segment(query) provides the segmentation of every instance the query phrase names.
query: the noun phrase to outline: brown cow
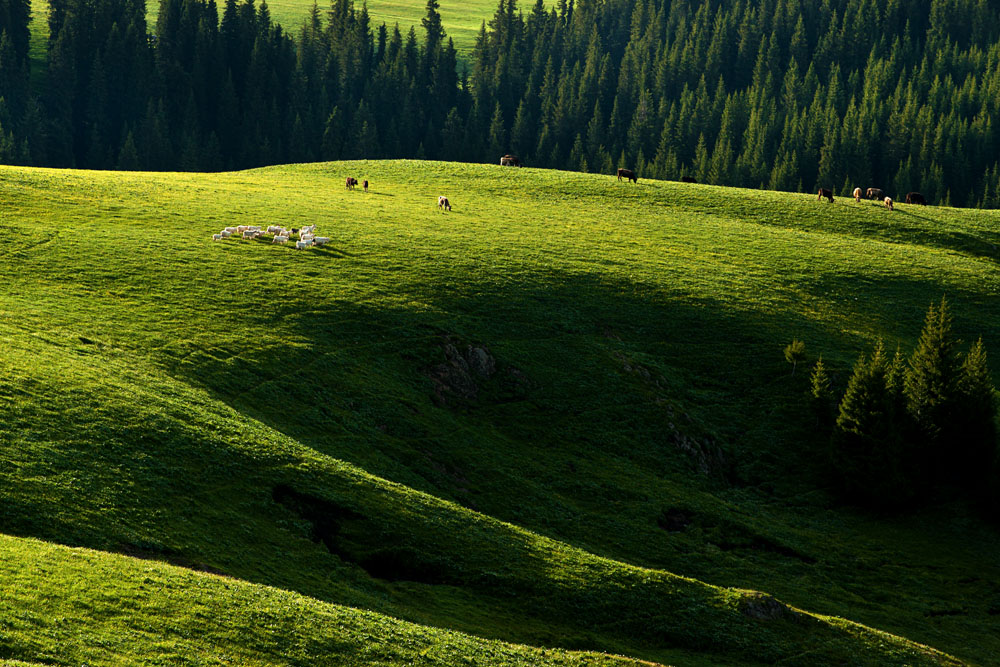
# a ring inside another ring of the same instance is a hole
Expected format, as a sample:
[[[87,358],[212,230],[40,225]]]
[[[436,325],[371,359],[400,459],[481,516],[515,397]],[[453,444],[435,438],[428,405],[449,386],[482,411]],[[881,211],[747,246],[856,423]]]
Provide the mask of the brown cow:
[[[451,211],[451,206],[449,201],[447,197],[443,196],[439,196],[438,203],[439,209]]]
[[[893,209],[893,201],[891,197],[886,196],[884,199],[884,204],[886,208],[890,211],[894,210]]]
[[[833,203],[834,201],[833,195],[831,189],[821,188],[818,193],[818,201],[823,199],[824,197],[828,199],[830,203]]]
[[[869,187],[866,192],[866,198],[870,200],[876,200],[881,199],[885,196],[882,189]]]
[[[861,187],[856,187],[853,191],[853,195],[856,202],[859,203],[861,198],[862,192],[860,188]]]
[[[500,158],[500,166],[509,166],[520,167],[522,166],[520,160],[518,156],[514,155],[507,154]]]
[[[911,192],[906,195],[906,204],[913,204],[926,205],[927,203],[925,197],[921,193],[917,192]]]
[[[353,190],[358,183],[357,179],[351,177],[347,177],[346,182],[346,189]]]
[[[624,178],[633,182],[637,184],[637,174],[633,171],[628,169],[620,168],[617,171],[617,175],[619,182]]]

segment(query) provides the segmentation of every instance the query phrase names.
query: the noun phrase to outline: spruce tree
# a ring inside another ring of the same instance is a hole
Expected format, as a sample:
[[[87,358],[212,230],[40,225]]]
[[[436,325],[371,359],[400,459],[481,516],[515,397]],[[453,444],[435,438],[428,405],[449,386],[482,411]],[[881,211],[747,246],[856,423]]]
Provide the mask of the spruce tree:
[[[998,453],[997,446],[997,434],[996,391],[993,385],[982,338],[971,346],[962,363],[956,385],[957,403],[955,436],[956,456],[959,460],[961,478],[980,486],[986,481],[985,477]]]
[[[905,374],[904,387],[907,411],[915,425],[921,460],[918,465],[926,466],[927,472],[936,474],[954,470],[954,464],[957,409],[957,384],[960,373],[960,364],[957,352],[957,343],[952,333],[952,320],[946,300],[943,296],[939,305],[932,304],[929,308],[919,341],[910,358]]]
[[[810,378],[810,401],[818,424],[824,431],[834,424],[834,410],[836,406],[832,384],[821,355],[813,368]]]
[[[912,486],[905,471],[905,446],[895,392],[894,364],[886,358],[883,342],[879,340],[870,358],[859,357],[840,405],[831,442],[831,464],[846,495],[854,501],[883,508],[900,507],[911,498]]]
[[[507,137],[502,110],[498,101],[495,107],[489,127],[488,146],[491,155],[490,160],[497,159],[506,153],[507,147]]]

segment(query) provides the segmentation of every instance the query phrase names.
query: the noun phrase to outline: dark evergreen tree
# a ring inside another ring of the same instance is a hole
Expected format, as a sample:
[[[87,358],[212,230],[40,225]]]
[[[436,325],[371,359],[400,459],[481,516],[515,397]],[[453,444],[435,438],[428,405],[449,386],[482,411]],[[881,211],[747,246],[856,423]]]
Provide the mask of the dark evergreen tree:
[[[880,340],[869,358],[861,357],[857,362],[840,405],[831,441],[831,463],[845,494],[854,501],[885,508],[901,506],[910,499],[913,488],[908,475],[908,454],[901,425],[903,417],[899,412],[901,389],[899,361],[890,361],[885,354],[884,346]]]
[[[921,449],[922,465],[935,476],[955,469],[954,452],[950,451],[956,442],[956,419],[958,415],[957,388],[961,367],[957,349],[958,344],[952,333],[952,319],[944,296],[939,305],[931,304],[917,346],[910,357],[905,379],[905,391],[907,411],[914,421]]]

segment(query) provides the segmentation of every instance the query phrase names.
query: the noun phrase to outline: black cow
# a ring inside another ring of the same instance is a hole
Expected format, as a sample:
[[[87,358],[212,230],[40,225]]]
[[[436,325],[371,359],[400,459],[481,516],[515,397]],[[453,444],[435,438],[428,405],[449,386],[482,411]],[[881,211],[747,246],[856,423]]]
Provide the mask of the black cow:
[[[818,201],[823,199],[824,197],[828,199],[830,203],[833,203],[834,201],[833,195],[831,189],[821,188],[818,192]]]
[[[870,200],[880,200],[884,198],[884,193],[882,189],[877,188],[869,187],[866,192],[866,198]]]
[[[521,162],[518,156],[514,155],[507,154],[500,158],[500,166],[509,166],[522,167]]]
[[[926,205],[927,203],[925,197],[921,193],[917,192],[911,192],[906,195],[906,204],[913,204]]]
[[[367,194],[369,187],[369,182],[367,179],[363,181],[363,186],[364,192],[366,192]]]
[[[633,182],[637,184],[637,174],[633,171],[628,169],[620,168],[617,171],[617,175],[619,182],[624,178]]]

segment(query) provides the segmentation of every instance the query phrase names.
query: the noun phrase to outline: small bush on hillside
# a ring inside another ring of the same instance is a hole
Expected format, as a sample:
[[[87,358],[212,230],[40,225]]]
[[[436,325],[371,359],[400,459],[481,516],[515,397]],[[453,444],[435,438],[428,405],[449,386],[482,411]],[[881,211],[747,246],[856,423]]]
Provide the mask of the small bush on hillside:
[[[787,362],[793,365],[792,374],[793,376],[798,363],[804,360],[805,356],[805,346],[804,341],[794,340],[784,348],[784,355]]]
[[[854,501],[883,506],[897,505],[944,482],[960,483],[982,492],[989,486],[1000,495],[1000,476],[992,466],[998,455],[995,393],[981,339],[962,357],[951,331],[951,317],[945,300],[930,307],[918,345],[906,364],[899,349],[890,361],[880,340],[869,357],[860,356],[840,404],[831,439],[831,462],[846,496]],[[825,391],[821,367],[813,373],[813,398]]]

